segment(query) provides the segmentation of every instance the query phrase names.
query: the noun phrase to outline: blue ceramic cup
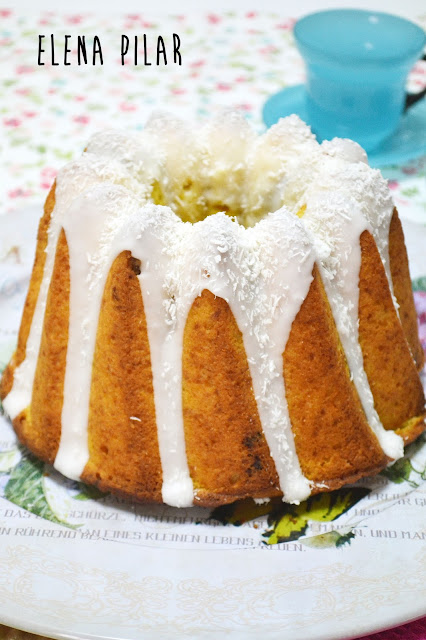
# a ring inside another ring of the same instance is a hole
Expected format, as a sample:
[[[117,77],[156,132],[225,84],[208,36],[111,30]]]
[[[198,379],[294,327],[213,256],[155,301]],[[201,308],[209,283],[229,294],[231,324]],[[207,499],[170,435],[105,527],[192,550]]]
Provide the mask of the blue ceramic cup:
[[[336,136],[354,139],[368,151],[373,150],[395,131],[405,106],[405,85],[408,73],[421,53],[426,41],[425,31],[406,19],[380,12],[348,9],[322,11],[305,16],[296,23],[294,33],[297,46],[306,63],[307,70],[306,93],[306,105],[311,126],[320,139],[329,139]]]

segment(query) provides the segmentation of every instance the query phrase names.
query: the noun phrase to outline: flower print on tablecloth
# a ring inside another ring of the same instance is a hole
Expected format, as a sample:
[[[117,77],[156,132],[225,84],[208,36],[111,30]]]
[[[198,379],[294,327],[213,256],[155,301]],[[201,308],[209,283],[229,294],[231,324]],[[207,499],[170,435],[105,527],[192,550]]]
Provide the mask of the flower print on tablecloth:
[[[33,11],[24,15],[11,9],[2,9],[0,16],[0,97],[2,105],[0,116],[4,139],[1,170],[3,178],[0,190],[0,212],[13,211],[26,204],[43,201],[58,169],[71,159],[79,155],[92,134],[103,128],[141,129],[153,110],[166,108],[181,116],[189,118],[209,116],[225,106],[237,107],[261,129],[261,107],[268,96],[285,86],[304,82],[304,67],[293,41],[292,30],[295,20],[292,16],[255,11],[214,13],[201,11],[187,14],[155,16],[155,12],[110,16]],[[145,33],[151,50],[158,34],[180,34],[183,66],[133,66],[127,57],[125,66],[120,63],[120,34],[140,35]],[[76,47],[76,35],[87,34],[88,45],[95,34],[102,42],[104,66],[51,66],[47,50],[45,66],[37,66],[38,34],[55,34],[57,57],[63,54],[63,36],[70,33],[72,52]],[[426,196],[419,186],[426,167],[424,158],[403,167],[389,169],[386,176],[393,180],[394,196],[401,209],[426,209]],[[412,82],[426,84],[426,75],[419,66],[412,77]],[[404,187],[405,171],[411,172],[411,193]]]

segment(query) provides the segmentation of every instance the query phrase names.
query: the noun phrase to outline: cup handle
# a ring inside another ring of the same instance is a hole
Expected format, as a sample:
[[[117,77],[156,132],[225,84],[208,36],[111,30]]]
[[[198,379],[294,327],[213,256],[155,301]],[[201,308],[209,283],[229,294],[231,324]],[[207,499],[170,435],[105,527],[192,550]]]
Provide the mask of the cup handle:
[[[416,93],[407,93],[406,96],[404,111],[406,111],[417,102],[422,99],[426,96],[426,88],[424,88],[424,89]],[[426,53],[419,59],[422,60],[426,60]]]

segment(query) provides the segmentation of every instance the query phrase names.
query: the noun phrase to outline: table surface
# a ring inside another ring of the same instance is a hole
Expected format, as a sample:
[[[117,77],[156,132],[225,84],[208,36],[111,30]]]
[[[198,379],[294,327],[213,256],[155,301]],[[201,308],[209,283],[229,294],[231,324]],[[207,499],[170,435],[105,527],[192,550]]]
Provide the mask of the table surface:
[[[420,0],[402,3],[396,0],[363,2],[319,2],[304,0],[289,10],[276,0],[263,0],[261,13],[254,3],[243,0],[204,2],[189,0],[179,3],[179,13],[175,14],[176,3],[169,0],[157,3],[155,12],[140,14],[140,0],[127,1],[125,14],[117,3],[97,1],[91,3],[92,14],[83,13],[88,3],[78,0],[72,2],[73,14],[58,13],[56,4],[48,0],[39,1],[36,8],[30,0],[15,0],[13,9],[0,9],[0,89],[2,133],[0,212],[8,216],[25,204],[42,203],[59,167],[80,153],[90,135],[102,128],[111,127],[140,129],[153,109],[165,107],[184,117],[204,117],[215,113],[222,107],[237,106],[260,130],[262,105],[269,95],[282,87],[304,81],[304,66],[293,44],[292,27],[296,17],[313,9],[334,6],[359,6],[397,12],[426,25],[426,8]],[[182,41],[183,63],[181,67],[168,66],[164,68],[121,66],[117,46],[120,33],[135,34],[146,33],[148,38],[178,32]],[[101,38],[105,59],[103,67],[53,66],[37,66],[37,43],[39,33],[54,34],[58,44],[65,33],[92,36],[96,34]],[[403,218],[426,224],[426,156],[404,165],[383,168]],[[426,636],[426,619],[372,636],[377,640],[424,640]],[[426,84],[426,67],[418,64],[411,77],[411,86],[420,88]],[[35,637],[0,626],[0,639]]]
[[[180,0],[178,5],[175,0],[158,0],[155,4],[155,14],[159,14],[204,12],[240,11],[259,10],[259,7],[263,12],[272,11],[285,15],[299,16],[309,12],[327,8],[339,8],[343,7],[373,9],[394,13],[411,18],[415,18],[425,12],[424,0],[407,0],[403,3],[399,0],[302,0],[298,2],[286,3],[281,0],[263,0],[260,6],[256,0]],[[112,14],[121,14],[125,12],[140,12],[145,9],[139,0],[126,0],[124,11],[121,5],[114,0],[91,0],[89,9],[99,15]],[[33,13],[43,10],[58,11],[58,3],[53,0],[39,0],[35,3],[31,0],[14,0],[13,6],[16,11],[23,13],[29,11]],[[72,11],[86,12],[89,4],[84,0],[74,0],[72,4]]]

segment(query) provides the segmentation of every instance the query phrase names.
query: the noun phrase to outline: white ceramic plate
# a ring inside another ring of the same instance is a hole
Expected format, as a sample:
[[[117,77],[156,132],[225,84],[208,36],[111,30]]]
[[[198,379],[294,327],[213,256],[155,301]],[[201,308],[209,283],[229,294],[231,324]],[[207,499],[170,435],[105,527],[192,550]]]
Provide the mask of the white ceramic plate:
[[[372,493],[335,522],[311,523],[308,536],[351,525],[356,535],[348,545],[328,548],[313,548],[304,539],[267,548],[261,541],[266,522],[249,523],[240,528],[205,522],[206,512],[122,505],[119,500],[80,500],[75,487],[56,476],[39,474],[37,482],[43,483],[43,494],[52,512],[77,528],[67,528],[35,515],[0,497],[0,623],[54,638],[185,640],[221,639],[227,636],[233,640],[339,640],[378,631],[426,615],[426,485],[420,474],[426,467],[426,445],[422,445],[411,458],[408,481],[396,484],[381,476],[372,483]],[[0,362],[14,341],[34,248],[27,245],[34,232],[35,212],[14,213],[14,224],[0,218],[0,326]],[[10,478],[4,470],[16,468],[19,457],[9,423],[0,419],[0,496]],[[201,524],[191,522],[191,512],[199,515]],[[413,243],[422,242],[420,234],[413,233]]]
[[[384,538],[368,539],[346,548],[317,552],[247,551],[205,551],[143,548],[119,543],[82,541],[72,544],[60,539],[4,539],[0,552],[0,622],[14,627],[57,638],[75,637],[82,638],[158,639],[209,638],[255,639],[328,640],[349,638],[397,625],[426,614],[426,587],[425,582],[426,550],[424,544]]]

